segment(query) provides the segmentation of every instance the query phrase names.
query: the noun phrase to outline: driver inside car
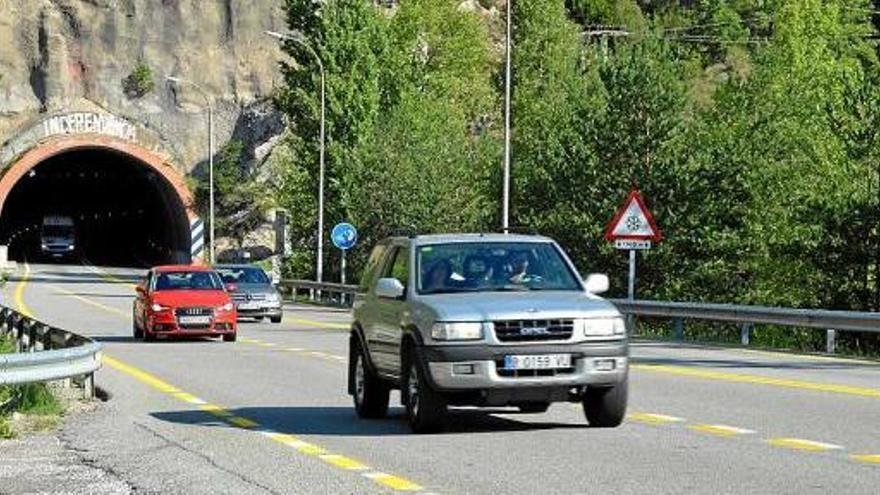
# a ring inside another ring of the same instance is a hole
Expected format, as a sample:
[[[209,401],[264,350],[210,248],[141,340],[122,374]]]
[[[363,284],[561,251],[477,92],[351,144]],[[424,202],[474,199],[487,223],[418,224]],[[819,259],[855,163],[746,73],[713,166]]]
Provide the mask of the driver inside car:
[[[517,284],[524,284],[529,278],[527,271],[529,264],[528,257],[524,254],[520,253],[513,256],[513,258],[510,264],[511,268],[511,274],[508,279],[510,283]]]

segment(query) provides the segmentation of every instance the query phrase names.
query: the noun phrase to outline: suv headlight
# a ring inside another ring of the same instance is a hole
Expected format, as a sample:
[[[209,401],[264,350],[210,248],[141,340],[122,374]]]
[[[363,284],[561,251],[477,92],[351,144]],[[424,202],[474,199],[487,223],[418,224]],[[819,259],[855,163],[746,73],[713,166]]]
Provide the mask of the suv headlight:
[[[617,337],[626,335],[626,325],[623,318],[615,317],[617,318],[602,318],[584,319],[580,320],[583,328],[583,335],[586,337]]]
[[[437,322],[432,328],[431,335],[434,340],[478,340],[483,338],[483,325],[479,322]]]
[[[270,303],[278,303],[280,300],[279,294],[275,293],[268,293],[266,297],[266,301]]]

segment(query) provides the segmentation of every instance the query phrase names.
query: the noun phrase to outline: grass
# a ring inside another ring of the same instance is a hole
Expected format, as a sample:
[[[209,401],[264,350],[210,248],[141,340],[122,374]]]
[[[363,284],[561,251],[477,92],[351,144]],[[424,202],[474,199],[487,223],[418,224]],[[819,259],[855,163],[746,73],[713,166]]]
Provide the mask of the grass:
[[[11,420],[12,413],[20,413],[27,416],[29,429],[42,430],[52,428],[57,424],[64,409],[61,403],[45,383],[30,383],[19,385],[0,385],[0,439],[7,439],[16,437],[16,429]],[[0,337],[0,354],[6,354],[15,352],[14,341],[7,337]]]

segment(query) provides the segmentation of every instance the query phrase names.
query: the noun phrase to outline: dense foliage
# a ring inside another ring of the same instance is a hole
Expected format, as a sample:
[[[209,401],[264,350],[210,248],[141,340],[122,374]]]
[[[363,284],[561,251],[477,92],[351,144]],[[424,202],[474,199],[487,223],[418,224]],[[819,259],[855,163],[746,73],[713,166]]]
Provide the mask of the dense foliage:
[[[624,288],[625,257],[600,238],[606,222],[632,185],[642,189],[665,233],[666,241],[640,259],[639,295],[651,298],[716,301],[864,310],[880,310],[880,193],[877,134],[880,93],[874,6],[868,0],[702,0],[690,1],[531,0],[515,2],[513,199],[512,222],[560,239],[583,271],[609,271],[617,296]],[[329,123],[327,225],[343,219],[357,223],[365,237],[354,255],[359,264],[373,241],[403,227],[421,231],[498,230],[502,136],[503,2],[478,2],[497,11],[472,12],[457,0],[406,0],[390,11],[365,0],[287,0],[290,28],[301,31],[324,61],[328,79]],[[312,56],[293,42],[285,46],[293,61],[285,69],[287,87],[277,98],[294,127],[280,166],[279,199],[296,217],[297,255],[289,266],[298,276],[312,276],[317,182],[318,71]]]

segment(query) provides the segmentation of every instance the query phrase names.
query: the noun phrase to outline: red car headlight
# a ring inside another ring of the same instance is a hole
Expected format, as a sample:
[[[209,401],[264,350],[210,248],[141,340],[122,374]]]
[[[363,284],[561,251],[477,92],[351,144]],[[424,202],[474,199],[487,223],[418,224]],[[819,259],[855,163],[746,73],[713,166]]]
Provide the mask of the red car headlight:
[[[229,312],[234,310],[235,308],[234,304],[231,302],[229,302],[217,308],[218,313],[219,312]]]
[[[150,309],[154,312],[162,312],[171,310],[171,308],[170,307],[161,305],[157,303],[155,303],[151,305]]]

